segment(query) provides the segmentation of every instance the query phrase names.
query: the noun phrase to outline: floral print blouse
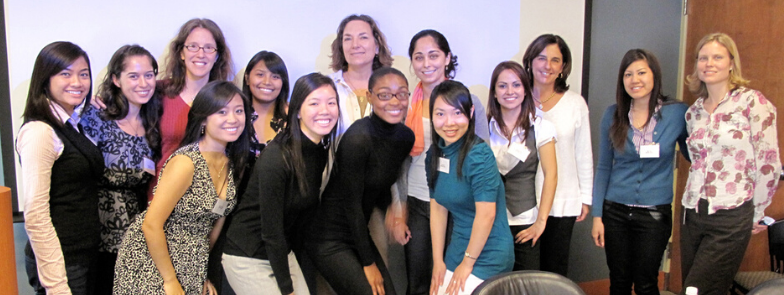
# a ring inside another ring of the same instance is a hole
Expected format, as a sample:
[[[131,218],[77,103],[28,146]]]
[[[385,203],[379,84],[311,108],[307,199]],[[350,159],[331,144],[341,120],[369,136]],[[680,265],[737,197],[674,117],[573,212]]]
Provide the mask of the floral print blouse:
[[[703,107],[705,98],[699,98],[687,111],[685,115],[689,136],[686,141],[692,162],[682,203],[685,208],[696,208],[700,199],[707,199],[709,214],[713,214],[719,210],[736,208],[747,201],[752,201],[755,207],[754,222],[759,221],[764,215],[764,210],[771,202],[778,184],[781,165],[777,140],[776,109],[759,91],[740,87],[729,92],[710,115]]]

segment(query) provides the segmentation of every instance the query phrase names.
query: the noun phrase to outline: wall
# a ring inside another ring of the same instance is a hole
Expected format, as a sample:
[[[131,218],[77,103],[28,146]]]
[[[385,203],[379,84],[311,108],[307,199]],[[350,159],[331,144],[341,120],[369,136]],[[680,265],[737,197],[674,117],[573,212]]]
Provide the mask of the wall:
[[[622,57],[628,49],[643,48],[652,51],[659,59],[663,72],[663,93],[676,98],[677,84],[681,13],[681,2],[676,0],[658,1],[634,0],[621,1],[613,0],[592,0],[592,7],[590,49],[590,63],[588,89],[588,100],[591,120],[594,155],[598,150],[599,125],[605,109],[615,103],[618,70]],[[571,250],[570,277],[577,281],[587,281],[603,279],[608,277],[604,250],[594,245],[590,234],[592,221],[586,220],[575,227]]]

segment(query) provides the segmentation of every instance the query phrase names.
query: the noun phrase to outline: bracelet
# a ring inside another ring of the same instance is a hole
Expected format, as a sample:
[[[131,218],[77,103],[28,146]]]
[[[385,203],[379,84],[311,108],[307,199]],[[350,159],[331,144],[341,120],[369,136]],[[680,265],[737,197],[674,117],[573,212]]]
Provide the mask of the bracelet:
[[[477,257],[474,257],[470,255],[468,251],[465,252],[465,257],[475,260],[477,260]]]

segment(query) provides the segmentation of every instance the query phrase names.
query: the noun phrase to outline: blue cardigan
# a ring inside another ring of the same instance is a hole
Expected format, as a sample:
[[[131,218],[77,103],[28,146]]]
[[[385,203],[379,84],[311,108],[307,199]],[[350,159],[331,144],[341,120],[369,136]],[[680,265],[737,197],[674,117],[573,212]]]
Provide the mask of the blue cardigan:
[[[688,135],[684,116],[688,107],[682,103],[678,102],[663,105],[657,115],[657,123],[654,129],[653,142],[658,143],[660,147],[660,158],[641,158],[635,149],[633,141],[633,130],[629,127],[626,143],[622,152],[615,149],[610,139],[610,127],[613,121],[617,105],[609,106],[602,118],[599,151],[599,159],[594,181],[592,216],[601,218],[604,200],[624,204],[647,205],[662,205],[672,203],[673,195],[673,158],[675,154],[675,143],[679,144],[681,152],[688,161],[689,157],[685,141]]]

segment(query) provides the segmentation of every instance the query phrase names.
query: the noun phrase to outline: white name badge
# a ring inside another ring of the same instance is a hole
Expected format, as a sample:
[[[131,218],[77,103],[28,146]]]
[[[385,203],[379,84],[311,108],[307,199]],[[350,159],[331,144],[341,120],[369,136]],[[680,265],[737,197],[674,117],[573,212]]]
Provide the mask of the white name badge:
[[[512,143],[511,143],[508,149],[508,153],[512,155],[518,159],[522,162],[524,162],[528,157],[531,152],[530,151],[524,144],[518,142],[514,142]]]
[[[227,207],[228,203],[226,200],[218,199],[217,199],[214,207],[212,210],[212,212],[220,215],[224,215],[225,211]]]
[[[144,158],[143,156],[143,171],[150,174],[154,176],[155,174],[155,162],[151,159],[145,156]]]
[[[442,157],[440,157],[438,163],[438,171],[449,174],[450,166],[450,160],[446,158]]]
[[[640,146],[640,157],[643,158],[659,158],[660,154],[659,143],[654,143],[656,144],[652,144],[644,145]]]

